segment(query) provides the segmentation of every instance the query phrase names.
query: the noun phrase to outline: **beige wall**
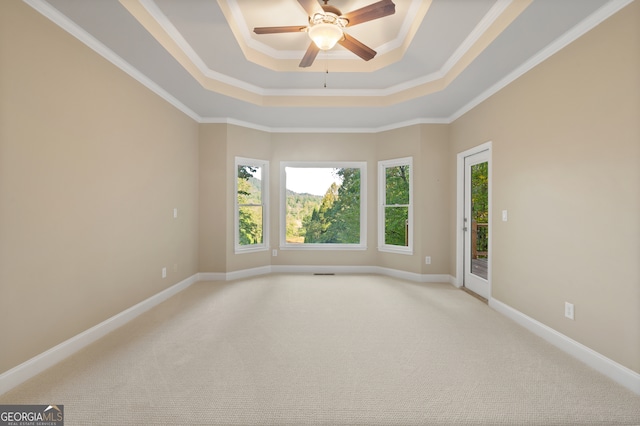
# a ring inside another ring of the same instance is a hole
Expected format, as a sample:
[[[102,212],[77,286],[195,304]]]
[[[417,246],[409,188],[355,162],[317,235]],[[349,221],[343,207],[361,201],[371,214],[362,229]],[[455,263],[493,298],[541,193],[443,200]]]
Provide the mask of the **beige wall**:
[[[226,195],[225,200],[226,216],[228,225],[226,229],[226,247],[227,259],[225,272],[229,272],[260,267],[270,264],[271,255],[269,251],[235,254],[235,237],[234,214],[236,196],[233,181],[235,177],[235,157],[242,157],[263,160],[270,160],[271,150],[271,135],[266,132],[230,125],[227,131],[227,155],[226,160],[229,183],[226,187]],[[269,174],[273,176],[273,171]]]
[[[449,154],[448,125],[417,125],[381,133],[377,136],[378,144],[377,160],[383,160],[413,156],[414,188],[413,192],[414,202],[414,221],[415,235],[413,256],[382,252],[377,253],[377,261],[379,266],[421,274],[448,274],[448,250],[449,244],[447,231],[449,218],[447,198],[442,196],[448,191],[448,169],[447,158]],[[425,265],[425,256],[429,256],[433,259],[430,265]],[[377,185],[377,177],[371,183]],[[377,241],[373,240],[374,248]]]
[[[5,371],[124,310],[197,272],[198,210],[198,125],[22,2],[3,0],[0,5],[0,251],[0,372]],[[167,267],[169,277],[161,279],[161,267]],[[178,208],[178,218],[173,220],[173,208]]]
[[[632,369],[640,372],[640,226],[637,217],[640,207],[640,87],[639,2],[633,4],[450,125],[420,125],[374,134],[274,134],[225,124],[198,125],[21,2],[0,2],[0,241],[0,373],[197,272],[228,272],[270,265],[376,265],[415,273],[455,275],[455,154],[489,140],[493,141],[493,211],[509,209],[510,222],[493,221],[493,297]],[[233,251],[234,156],[268,159],[271,167],[271,248],[278,248],[279,166],[280,161],[366,161],[368,165],[368,250],[337,252],[280,251],[275,259],[267,252],[236,255]],[[377,160],[414,156],[416,240],[413,257],[376,251]],[[575,303],[576,321],[563,319],[563,301]],[[161,267],[168,267],[168,279],[160,279]],[[424,265],[425,255],[432,256],[432,265]],[[179,218],[172,219],[173,208],[179,208]]]
[[[225,272],[227,256],[226,248],[227,232],[226,200],[227,188],[230,183],[226,167],[227,128],[226,124],[201,124],[199,136],[199,271],[212,272]]]
[[[640,243],[640,118],[640,2],[635,2],[519,79],[451,125],[452,154],[449,161],[453,166],[456,153],[489,140],[493,141],[493,297],[635,371],[640,371]],[[575,303],[575,321],[564,318],[564,301]],[[450,184],[450,208],[455,210],[454,187]],[[499,211],[508,210],[509,222],[501,222]],[[455,237],[455,228],[451,225],[451,242]]]
[[[449,134],[450,126],[446,125],[423,125],[421,137],[421,168],[415,171],[421,176],[417,180],[421,186],[416,185],[421,205],[416,211],[417,235],[422,241],[422,252],[418,261],[422,266],[422,274],[449,274],[449,255],[450,247],[454,245],[454,241],[450,241],[449,234],[449,224],[455,222],[455,216],[450,210],[449,202],[450,180],[450,166],[449,162],[450,152]],[[432,261],[431,265],[425,265],[424,256],[430,256]]]
[[[358,161],[367,162],[367,250],[361,251],[314,251],[280,250],[278,257],[273,259],[274,264],[285,265],[370,265],[374,263],[375,255],[375,187],[372,183],[375,178],[376,145],[375,135],[365,134],[273,134],[273,145],[272,166],[276,174],[277,191],[272,198],[273,206],[279,206],[279,190],[280,186],[279,173],[280,162],[285,161]],[[273,246],[278,248],[280,227],[277,221],[271,240]],[[277,219],[279,211],[272,209]]]
[[[406,271],[414,273],[421,273],[422,244],[422,239],[418,237],[422,228],[421,223],[422,216],[421,212],[424,205],[425,198],[422,190],[423,172],[421,152],[422,148],[421,133],[422,126],[417,125],[380,133],[377,137],[377,151],[376,160],[380,161],[408,157],[413,157],[413,180],[414,186],[413,191],[414,213],[414,251],[412,255],[384,252],[376,252],[376,261],[378,266]],[[377,196],[378,171],[376,161],[373,167],[374,173],[370,182],[374,188],[373,195],[375,201],[371,207],[374,214],[371,218],[375,225],[371,243],[372,249],[376,250],[378,242],[377,223],[377,207],[378,203]]]
[[[205,124],[200,127],[200,272],[230,272],[273,265],[285,265],[380,266],[414,273],[448,274],[448,241],[447,226],[441,226],[448,221],[446,197],[448,173],[446,158],[449,152],[447,140],[448,128],[443,125],[421,125],[375,134],[313,134],[271,133],[235,126]],[[367,249],[350,251],[279,250],[280,214],[280,163],[285,161],[361,161],[367,163]],[[383,253],[377,252],[377,161],[412,156],[414,163],[414,192],[416,236],[413,255]],[[230,182],[234,175],[234,161],[236,156],[267,160],[270,164],[270,248],[278,249],[278,257],[271,257],[271,251],[234,254],[234,192]],[[431,255],[434,261],[432,265],[424,265],[424,255]],[[219,202],[226,198],[226,204]]]

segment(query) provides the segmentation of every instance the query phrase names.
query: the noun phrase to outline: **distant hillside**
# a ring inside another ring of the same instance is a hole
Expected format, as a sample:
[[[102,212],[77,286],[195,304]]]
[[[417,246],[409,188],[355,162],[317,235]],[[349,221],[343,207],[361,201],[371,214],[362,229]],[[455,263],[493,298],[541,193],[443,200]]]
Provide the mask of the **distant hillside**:
[[[306,217],[312,216],[313,210],[320,207],[323,197],[307,193],[299,193],[289,190],[286,191],[287,207],[287,216],[286,220],[287,228],[286,238],[288,242],[304,242],[304,235],[300,235],[303,221]],[[259,194],[261,181],[252,177],[247,180],[249,185],[248,192],[254,194]],[[248,200],[257,202],[260,200]]]
[[[323,197],[306,193],[297,193],[287,189],[287,221],[287,231],[286,236],[287,242],[304,242],[304,236],[300,234],[304,218],[310,216],[315,208],[319,208]]]

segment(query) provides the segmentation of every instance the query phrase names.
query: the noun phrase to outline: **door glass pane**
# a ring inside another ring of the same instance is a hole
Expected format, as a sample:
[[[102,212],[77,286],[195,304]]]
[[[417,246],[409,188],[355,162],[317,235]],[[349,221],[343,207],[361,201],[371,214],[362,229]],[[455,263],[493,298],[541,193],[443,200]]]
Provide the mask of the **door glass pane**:
[[[489,235],[488,210],[488,162],[484,162],[471,166],[471,261],[472,265],[471,272],[476,275],[487,280],[488,276],[488,239]]]

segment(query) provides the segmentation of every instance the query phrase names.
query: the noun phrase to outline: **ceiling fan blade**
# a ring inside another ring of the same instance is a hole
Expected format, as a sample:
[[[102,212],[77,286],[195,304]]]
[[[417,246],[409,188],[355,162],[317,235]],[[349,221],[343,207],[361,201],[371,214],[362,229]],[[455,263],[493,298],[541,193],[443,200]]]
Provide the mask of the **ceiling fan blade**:
[[[253,29],[256,34],[267,34],[281,33],[298,32],[302,32],[308,27],[304,26],[279,26],[275,27],[257,27]]]
[[[381,0],[377,2],[351,12],[342,15],[342,17],[347,18],[349,22],[348,26],[352,26],[387,16],[395,13],[395,5],[392,0]]]
[[[342,46],[349,50],[364,60],[367,61],[371,60],[377,53],[377,52],[346,33],[344,33],[344,38],[338,42]]]
[[[299,67],[305,68],[311,66],[320,50],[314,42],[311,42],[306,52],[299,65]]]
[[[304,9],[310,18],[312,16],[317,12],[322,12],[322,9],[319,4],[317,0],[298,0],[298,2]]]

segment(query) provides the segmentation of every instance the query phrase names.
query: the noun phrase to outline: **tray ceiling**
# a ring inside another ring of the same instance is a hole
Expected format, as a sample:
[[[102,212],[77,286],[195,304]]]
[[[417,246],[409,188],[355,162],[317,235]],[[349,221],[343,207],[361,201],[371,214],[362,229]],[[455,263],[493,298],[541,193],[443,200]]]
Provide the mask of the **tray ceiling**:
[[[414,123],[450,122],[627,4],[632,0],[395,0],[396,14],[346,29],[348,33],[379,53],[367,63],[340,46],[328,52],[320,52],[312,68],[299,68],[298,64],[310,42],[307,33],[255,35],[252,30],[257,26],[306,25],[308,16],[296,0],[43,0],[24,0],[35,8],[199,122],[227,122],[273,131],[378,131]],[[375,0],[330,0],[330,4],[346,12],[368,5]]]

